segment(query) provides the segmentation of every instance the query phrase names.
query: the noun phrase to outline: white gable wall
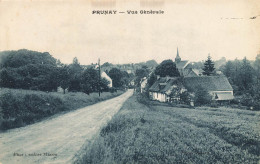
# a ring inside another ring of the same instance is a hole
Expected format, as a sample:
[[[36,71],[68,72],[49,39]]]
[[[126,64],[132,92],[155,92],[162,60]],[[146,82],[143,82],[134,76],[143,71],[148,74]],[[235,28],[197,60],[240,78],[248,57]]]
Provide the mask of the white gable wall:
[[[150,92],[150,98],[151,96],[152,100],[156,100],[162,102],[166,102],[167,100],[167,95],[162,93],[154,92]]]
[[[231,95],[227,97],[229,97],[228,99],[226,99],[225,98],[220,100],[231,100],[230,99],[230,97],[234,97],[233,96],[233,91],[211,91],[208,93],[212,96],[212,100],[217,100],[219,99],[215,99],[215,96],[219,94],[223,94],[222,93],[227,95]],[[231,98],[232,99],[234,98]]]
[[[106,79],[106,80],[110,82],[108,85],[108,87],[110,87],[111,89],[112,85],[112,79],[104,72],[102,72],[101,75],[101,77]]]

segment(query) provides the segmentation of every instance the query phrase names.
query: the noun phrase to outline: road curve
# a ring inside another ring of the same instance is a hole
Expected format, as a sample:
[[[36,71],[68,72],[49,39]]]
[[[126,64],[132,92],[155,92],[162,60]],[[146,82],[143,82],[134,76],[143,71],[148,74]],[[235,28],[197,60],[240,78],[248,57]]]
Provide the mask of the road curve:
[[[35,124],[24,127],[11,130],[0,134],[0,163],[7,164],[26,163],[24,164],[35,163],[69,163],[73,157],[85,142],[90,139],[99,131],[100,127],[106,123],[121,107],[124,102],[133,94],[133,90],[128,90],[127,92],[115,98],[108,100],[70,112]]]

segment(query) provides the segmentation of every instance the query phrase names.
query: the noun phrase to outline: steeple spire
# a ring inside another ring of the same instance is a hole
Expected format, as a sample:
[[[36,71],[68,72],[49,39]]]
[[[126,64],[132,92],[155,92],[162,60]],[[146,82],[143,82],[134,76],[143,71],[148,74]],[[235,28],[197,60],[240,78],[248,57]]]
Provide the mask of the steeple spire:
[[[177,49],[177,54],[175,60],[176,63],[178,63],[182,60],[181,59],[179,55],[178,46]]]

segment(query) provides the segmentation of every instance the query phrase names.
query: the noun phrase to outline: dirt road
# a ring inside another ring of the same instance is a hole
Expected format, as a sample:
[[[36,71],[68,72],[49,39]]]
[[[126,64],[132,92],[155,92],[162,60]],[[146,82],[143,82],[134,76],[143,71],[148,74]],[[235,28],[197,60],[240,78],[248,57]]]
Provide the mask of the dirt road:
[[[134,93],[131,89],[121,96],[105,101],[62,115],[25,127],[11,130],[4,133],[0,133],[0,163],[8,164],[23,163],[69,163],[75,154],[80,149],[83,144],[89,140],[99,131],[100,127],[106,123],[120,108],[125,101]]]

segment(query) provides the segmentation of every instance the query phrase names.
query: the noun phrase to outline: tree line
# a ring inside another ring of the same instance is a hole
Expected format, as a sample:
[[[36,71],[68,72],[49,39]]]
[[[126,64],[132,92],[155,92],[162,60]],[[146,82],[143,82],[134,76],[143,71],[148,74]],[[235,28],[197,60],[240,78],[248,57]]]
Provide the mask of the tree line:
[[[242,60],[240,60],[236,59],[232,61],[228,61],[225,65],[223,65],[220,69],[228,79],[234,90],[234,92],[235,96],[240,97],[241,97],[241,103],[244,105],[249,106],[253,106],[256,108],[260,108],[260,58],[260,54],[258,54],[255,59],[254,61],[249,61],[246,57]]]
[[[84,68],[80,64],[77,58],[74,58],[72,64],[64,64],[50,55],[48,52],[44,52],[44,53],[23,49],[16,51],[6,51],[0,52],[0,87],[20,89],[36,90],[47,91],[57,91],[57,88],[60,87],[64,90],[64,94],[66,89],[73,92],[83,92],[89,94],[93,92],[97,92],[99,88],[103,91],[107,91],[109,90],[108,86],[109,82],[104,78],[99,79],[99,74],[98,70],[92,67]],[[109,72],[113,81],[113,85],[116,87],[120,87],[127,86],[129,76],[128,76],[127,72],[123,72],[117,69],[113,69]]]

